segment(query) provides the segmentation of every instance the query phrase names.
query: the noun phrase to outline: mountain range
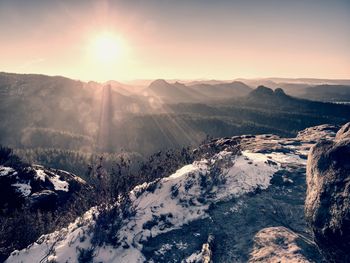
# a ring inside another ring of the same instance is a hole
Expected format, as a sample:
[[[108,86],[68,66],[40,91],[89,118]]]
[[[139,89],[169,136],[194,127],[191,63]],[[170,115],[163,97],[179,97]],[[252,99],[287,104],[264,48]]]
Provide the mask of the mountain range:
[[[100,151],[116,153],[125,152],[132,152],[145,156],[162,149],[177,148],[188,145],[197,145],[207,137],[220,137],[251,133],[252,134],[273,133],[285,136],[295,136],[297,131],[307,127],[324,123],[341,124],[349,119],[349,106],[330,103],[312,102],[306,99],[293,97],[285,91],[269,89],[264,92],[257,90],[240,81],[227,82],[189,82],[185,83],[156,80],[146,86],[135,86],[114,81],[104,84],[77,81],[62,77],[52,77],[41,75],[0,73],[0,118],[0,144],[16,149],[51,148],[73,151],[93,152]],[[328,101],[335,101],[338,97],[346,98],[347,86],[331,86],[333,93],[322,88],[309,87],[309,96],[314,96],[313,89],[318,92],[318,98]],[[109,134],[102,139],[101,134]]]

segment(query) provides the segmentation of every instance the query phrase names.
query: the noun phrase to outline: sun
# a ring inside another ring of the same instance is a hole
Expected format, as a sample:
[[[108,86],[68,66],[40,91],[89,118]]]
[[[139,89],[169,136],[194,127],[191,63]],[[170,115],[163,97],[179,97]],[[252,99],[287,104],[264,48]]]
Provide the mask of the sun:
[[[105,64],[109,64],[119,62],[125,56],[126,50],[124,42],[120,37],[111,33],[103,33],[96,36],[90,43],[88,52],[91,57],[96,61]]]

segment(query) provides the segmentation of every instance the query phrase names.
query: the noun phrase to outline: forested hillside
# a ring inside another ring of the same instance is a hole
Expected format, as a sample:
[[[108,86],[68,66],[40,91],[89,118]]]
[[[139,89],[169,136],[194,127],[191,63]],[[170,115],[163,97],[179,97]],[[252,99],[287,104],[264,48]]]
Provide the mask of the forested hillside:
[[[161,150],[170,149],[179,149],[185,146],[196,146],[207,138],[247,134],[255,134],[272,133],[285,136],[292,136],[304,128],[325,123],[344,124],[350,117],[350,106],[329,103],[315,102],[286,95],[282,89],[273,90],[262,86],[253,90],[241,82],[202,83],[198,82],[185,84],[178,82],[171,83],[164,80],[156,80],[148,86],[135,87],[117,82],[110,82],[106,85],[93,82],[86,83],[61,77],[52,77],[41,75],[28,75],[1,73],[0,78],[0,136],[0,144],[14,148],[18,154],[31,162],[53,166],[82,174],[88,161],[95,153],[105,153],[106,159],[111,155],[126,154],[134,159],[139,160]],[[74,160],[73,164],[66,161],[70,158]]]

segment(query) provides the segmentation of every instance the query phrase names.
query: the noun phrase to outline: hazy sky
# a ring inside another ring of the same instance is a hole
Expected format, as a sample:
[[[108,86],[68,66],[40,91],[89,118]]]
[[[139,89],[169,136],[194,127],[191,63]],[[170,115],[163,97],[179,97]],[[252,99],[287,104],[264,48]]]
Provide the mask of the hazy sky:
[[[109,79],[123,80],[148,78],[217,79],[231,79],[239,77],[307,77],[330,78],[350,78],[350,1],[325,0],[272,0],[268,1],[260,0],[138,0],[113,1],[101,0],[56,0],[0,0],[0,71],[62,75],[78,79],[103,81]],[[109,45],[115,43],[118,50],[117,55],[110,56]],[[108,35],[107,44],[97,44],[104,35]]]

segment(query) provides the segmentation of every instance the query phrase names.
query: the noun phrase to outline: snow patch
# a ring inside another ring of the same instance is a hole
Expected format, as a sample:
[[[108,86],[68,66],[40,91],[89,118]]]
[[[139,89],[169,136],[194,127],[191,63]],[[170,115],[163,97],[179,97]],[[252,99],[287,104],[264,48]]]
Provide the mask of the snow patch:
[[[46,178],[53,184],[55,190],[58,191],[64,191],[68,192],[69,188],[69,183],[60,179],[60,176],[56,174],[50,173],[49,174],[45,173],[44,169],[38,167],[42,167],[37,165],[35,169],[34,167],[35,173],[36,171],[35,179],[45,182]]]
[[[61,173],[65,174],[65,175],[73,177],[74,179],[80,183],[85,184],[86,184],[86,181],[81,178],[80,177],[68,172],[63,170],[57,169],[57,171],[59,171]]]
[[[13,174],[11,175],[16,175],[17,173],[13,168],[4,166],[0,166],[0,176],[6,176],[10,174],[11,173]]]
[[[255,190],[256,188],[265,189],[270,185],[270,181],[273,175],[278,169],[278,165],[270,164],[268,163],[268,159],[266,155],[259,153],[252,153],[247,151],[243,151],[241,156],[240,156],[234,160],[234,165],[229,168],[224,170],[224,174],[227,180],[226,183],[222,189],[218,189],[217,198],[219,200],[227,199],[241,195]]]
[[[273,160],[280,163],[285,164],[290,164],[292,163],[297,164],[306,165],[306,159],[301,158],[299,155],[295,154],[278,152],[273,152],[267,155],[267,156]]]
[[[54,189],[57,191],[64,191],[68,192],[69,190],[69,186],[68,182],[64,181],[61,180],[59,176],[55,174],[55,175],[49,178],[53,185],[54,185]]]
[[[30,185],[29,184],[21,183],[14,183],[16,184],[11,184],[11,186],[15,187],[17,192],[21,193],[22,195],[22,196],[26,197],[30,195],[31,193],[31,189],[32,189]]]
[[[81,241],[80,237],[84,236],[93,222],[93,217],[98,214],[96,208],[92,208],[82,216],[77,219],[67,227],[47,235],[42,236],[34,243],[26,249],[19,251],[17,250],[11,253],[10,257],[4,262],[21,262],[25,263],[38,262],[47,257],[47,261],[43,260],[41,262],[46,262],[54,260],[58,262],[77,262],[77,247],[84,248],[89,248],[91,245],[89,238],[82,242]],[[49,253],[52,248],[55,248],[55,255]]]
[[[43,169],[35,169],[36,175],[35,174],[35,179],[41,180],[41,181],[45,182],[46,173],[45,173]]]
[[[160,249],[159,249],[156,251],[155,252],[156,255],[163,255],[168,251],[172,249],[173,245],[171,244],[165,243],[167,244],[163,244]]]

